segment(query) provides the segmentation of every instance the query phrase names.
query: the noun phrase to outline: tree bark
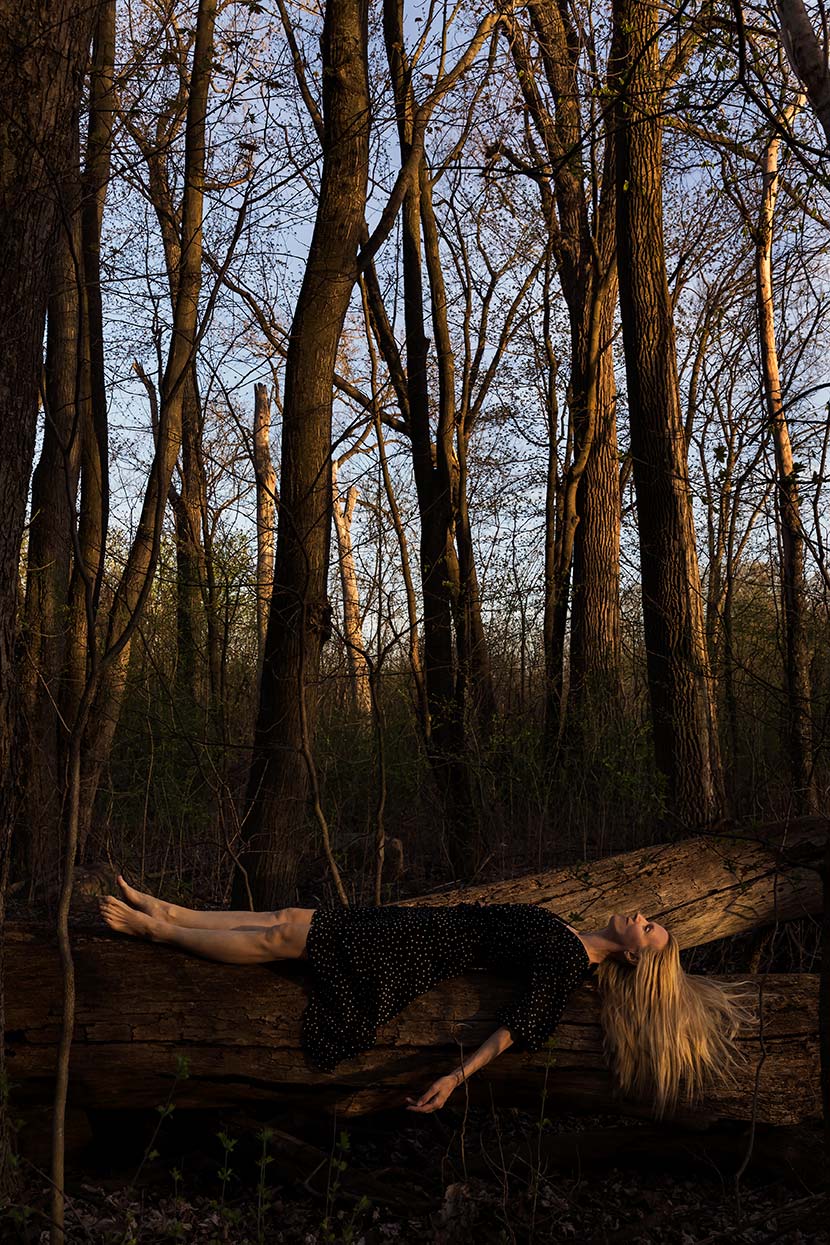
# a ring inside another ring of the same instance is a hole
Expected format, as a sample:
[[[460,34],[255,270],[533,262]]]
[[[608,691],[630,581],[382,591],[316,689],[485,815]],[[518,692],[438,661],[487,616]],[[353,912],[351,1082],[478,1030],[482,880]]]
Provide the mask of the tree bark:
[[[468,761],[462,686],[458,685],[453,628],[460,592],[458,563],[454,542],[457,512],[458,466],[454,445],[455,429],[454,361],[446,323],[445,293],[427,169],[422,151],[417,175],[406,193],[401,214],[406,360],[406,389],[413,467],[420,522],[420,556],[423,605],[423,664],[429,723],[424,741],[445,813],[446,852],[455,877],[462,878],[472,874],[476,849],[476,819]],[[384,37],[396,104],[402,168],[412,157],[416,105],[409,66],[404,50],[403,12],[400,0],[388,0],[384,5]],[[429,343],[426,332],[422,258],[423,237],[439,363],[438,415],[434,437],[428,373]]]
[[[569,588],[571,593],[571,629],[568,706],[568,739],[578,755],[583,737],[614,714],[621,701],[621,621],[619,572],[620,498],[612,340],[616,300],[614,126],[603,126],[604,147],[600,194],[592,216],[589,181],[593,171],[585,166],[580,61],[585,49],[565,7],[548,0],[532,0],[527,7],[529,29],[540,51],[540,69],[549,90],[550,106],[540,91],[536,67],[522,32],[516,23],[508,25],[511,51],[524,101],[545,152],[551,187],[540,180],[542,209],[570,322],[571,356],[568,390],[572,447],[559,487],[559,519],[555,570],[547,576],[551,584],[546,644],[549,691],[546,732],[549,748],[558,741],[563,721],[561,694]]]
[[[253,446],[253,454],[256,483],[257,523],[257,611],[258,667],[261,674],[263,660],[270,602],[273,589],[274,569],[274,544],[276,501],[276,473],[273,466],[270,449],[270,408],[267,385],[255,384],[255,395]]]
[[[386,497],[399,549],[401,570],[405,588],[409,632],[408,639],[408,649],[415,694],[416,716],[425,740],[429,738],[429,712],[418,627],[418,609],[412,573],[410,568],[408,543],[389,468],[385,445],[384,431],[380,416],[375,417],[375,432]]]
[[[218,1107],[246,1101],[301,1098],[304,1105],[356,1114],[403,1105],[403,1099],[474,1048],[497,1027],[496,1010],[516,994],[516,984],[479,971],[440,985],[415,1001],[380,1032],[377,1047],[324,1075],[308,1064],[299,1046],[300,1018],[306,1000],[304,971],[296,966],[219,966],[170,950],[78,928],[75,932],[78,992],[71,1081],[73,1101],[87,1108],[155,1107],[172,1093],[176,1107]],[[742,1032],[739,1045],[748,1058],[735,1086],[709,1092],[698,1108],[678,1111],[678,1118],[722,1117],[762,1121],[788,1125],[819,1116],[817,975],[766,975],[740,978],[762,1000],[764,1053],[755,1103],[755,1072],[762,1054],[757,1021]],[[647,1105],[615,1100],[602,1052],[596,987],[585,985],[574,992],[555,1035],[554,1055],[507,1052],[471,1079],[466,1087],[473,1102],[487,1102],[491,1089],[507,1103],[538,1107],[544,1087],[561,1107],[647,1115]],[[54,1021],[50,1001],[57,978],[57,953],[45,934],[25,928],[9,930],[8,961],[10,996],[7,1039],[18,1108],[43,1101],[54,1070]],[[173,1085],[176,1058],[185,1054],[190,1062],[190,1078]]]
[[[175,524],[176,554],[176,627],[177,645],[176,686],[180,711],[187,705],[192,716],[205,701],[215,699],[204,694],[210,687],[210,669],[204,658],[208,648],[204,637],[206,592],[205,551],[202,534],[207,507],[207,487],[202,453],[203,415],[196,368],[194,361],[185,382],[182,408],[181,487],[171,491]]]
[[[797,815],[818,812],[818,801],[813,764],[811,695],[806,610],[804,547],[797,476],[795,472],[790,434],[782,397],[775,329],[772,254],[774,216],[779,180],[778,169],[779,137],[773,137],[766,147],[763,160],[763,191],[755,241],[756,263],[756,293],[762,373],[767,417],[773,434],[777,482],[777,514],[782,552],[781,569],[782,620],[785,646],[785,681],[787,701],[787,723],[793,806]]]
[[[359,719],[368,720],[372,710],[371,692],[362,631],[358,588],[351,537],[351,525],[358,494],[357,486],[351,485],[342,500],[337,485],[336,463],[332,462],[333,514],[338,546],[338,562],[343,603],[343,631],[351,692],[352,708]]]
[[[0,878],[6,878],[19,796],[19,749],[13,747],[18,710],[17,662],[15,653],[19,560],[35,441],[43,336],[49,285],[49,257],[57,235],[61,209],[55,190],[64,180],[67,156],[71,149],[71,123],[80,106],[83,75],[96,8],[73,0],[36,0],[24,5],[6,0],[0,6],[0,148],[4,152],[0,174],[0,234],[6,242],[0,277],[0,423],[5,441],[0,459]],[[15,1177],[9,1161],[9,1131],[4,1097],[0,1094],[0,1191],[10,1187]],[[0,1045],[0,1083],[5,1084],[5,1060]],[[0,946],[5,897],[0,894]],[[0,982],[0,1013],[3,990]]]
[[[62,220],[51,259],[52,285],[48,306],[43,402],[44,422],[41,455],[33,474],[22,637],[23,655],[21,678],[26,735],[25,862],[32,890],[37,886],[43,894],[54,892],[59,880],[61,799],[64,788],[61,724],[54,707],[63,700],[61,687],[67,636],[67,598],[72,558],[72,537],[82,435],[81,385],[84,344],[83,280],[80,225],[79,115],[73,114],[67,154],[67,170],[59,188]]]
[[[335,1102],[346,1111],[394,1105],[398,1088],[409,1093],[414,1079],[438,1074],[461,1040],[467,1052],[494,1027],[494,1012],[515,987],[478,972],[444,985],[420,999],[382,1031],[379,1047],[326,1077],[307,1066],[298,1046],[304,978],[299,964],[240,969],[209,963],[166,948],[120,938],[88,925],[76,931],[79,997],[72,1083],[78,1101],[90,1106],[135,1095],[133,1105],[154,1106],[168,1095],[177,1053],[190,1056],[193,1076],[178,1087],[174,1098],[183,1105],[219,1105],[295,1091],[321,1105]],[[588,930],[604,923],[612,911],[638,908],[666,922],[685,949],[773,923],[820,913],[829,820],[816,817],[758,827],[753,831],[660,844],[607,859],[407,903],[436,904],[473,901],[538,903]],[[817,975],[765,975],[754,980],[763,993],[765,1060],[763,1065],[758,1118],[785,1123],[819,1114]],[[56,953],[47,931],[21,925],[9,933],[10,997],[14,1005],[6,1019],[21,1103],[42,1101],[53,1069]],[[595,991],[587,987],[575,993],[556,1038],[556,1059],[547,1088],[584,1107],[614,1109],[601,1059]],[[506,1054],[469,1083],[473,1093],[483,1092],[489,1078],[510,1093],[510,1102],[540,1094],[546,1057]],[[759,1046],[757,1033],[745,1036],[751,1062],[736,1091],[714,1097],[704,1111],[745,1119],[751,1114],[753,1081]],[[371,1088],[382,1077],[386,1088]]]
[[[270,908],[294,901],[300,860],[308,846],[307,811],[308,786],[307,757],[313,746],[316,690],[322,646],[331,628],[327,584],[330,551],[332,390],[337,348],[357,273],[357,252],[363,229],[368,171],[369,99],[367,56],[367,14],[365,0],[330,0],[326,7],[323,31],[324,152],[320,197],[307,265],[292,325],[286,367],[275,580],[266,641],[254,756],[248,790],[250,810],[242,867],[248,874],[257,906]],[[244,875],[237,869],[233,902],[249,904]]]
[[[825,817],[809,817],[790,822],[769,823],[750,830],[720,833],[655,845],[632,852],[497,883],[451,891],[410,902],[434,905],[463,902],[535,902],[549,907],[582,929],[603,926],[618,904],[626,911],[639,910],[670,927],[682,946],[695,946],[775,921],[817,914],[822,910],[820,870],[829,824]]]
[[[778,16],[784,46],[791,64],[807,95],[813,110],[822,127],[828,147],[830,147],[830,69],[828,65],[826,44],[819,40],[802,0],[776,0],[775,8]]]
[[[68,630],[61,714],[65,723],[75,723],[90,669],[90,632],[100,601],[109,517],[108,417],[105,369],[100,257],[103,212],[110,175],[115,100],[113,89],[116,24],[116,0],[104,0],[95,34],[89,88],[89,109],[86,158],[82,178],[81,222],[85,351],[80,418],[81,474],[77,540],[68,597]],[[82,858],[89,831],[95,790],[82,782],[79,807],[78,854]]]
[[[658,6],[654,0],[616,0],[614,7],[613,87],[617,150],[617,225],[620,295],[640,544],[643,612],[655,757],[668,782],[668,810],[681,826],[709,825],[723,814],[723,792],[716,713],[706,645],[705,624],[691,503],[685,436],[681,417],[673,318],[665,265],[662,206],[662,77],[658,54]]]
[[[199,300],[202,280],[202,217],[206,147],[206,119],[211,80],[216,0],[200,0],[187,107],[184,182],[171,340],[162,381],[154,430],[155,450],[135,535],[111,603],[92,707],[86,717],[81,765],[78,838],[82,845],[88,833],[94,801],[120,715],[128,669],[132,636],[152,583],[158,559],[163,521],[174,469],[181,444],[184,408],[196,350]],[[101,463],[99,435],[97,462]],[[98,529],[93,518],[93,539]],[[96,455],[92,453],[92,468],[96,466]]]
[[[207,698],[215,712],[219,696],[211,612],[208,605],[208,570],[203,530],[206,524],[207,488],[202,447],[204,421],[195,357],[185,376],[181,418],[180,485],[169,489],[174,519],[176,554],[176,668],[175,685],[179,714],[188,719],[196,716]],[[170,151],[186,107],[187,95],[182,91],[168,103],[157,121],[152,139],[127,115],[121,117],[147,162],[149,190],[162,238],[171,304],[175,312],[181,266],[182,233],[181,210],[174,200],[171,184]],[[182,72],[186,72],[187,43],[182,45]]]

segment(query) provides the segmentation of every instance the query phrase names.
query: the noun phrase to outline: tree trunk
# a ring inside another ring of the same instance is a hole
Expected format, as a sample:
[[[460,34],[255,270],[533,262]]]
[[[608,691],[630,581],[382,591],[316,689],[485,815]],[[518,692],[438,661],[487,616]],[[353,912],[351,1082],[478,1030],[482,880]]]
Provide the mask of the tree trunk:
[[[219,695],[215,675],[215,658],[210,623],[207,553],[203,536],[207,507],[207,487],[202,448],[204,422],[195,357],[191,362],[184,381],[179,464],[180,486],[170,488],[170,500],[173,511],[176,553],[176,661],[175,692],[179,714],[193,725],[207,699],[215,715]],[[181,267],[182,232],[180,207],[174,202],[170,162],[174,136],[182,120],[183,96],[168,100],[150,138],[128,114],[121,118],[146,159],[150,199],[156,214],[163,245],[171,304],[175,311]],[[186,73],[187,45],[183,43],[181,72]]]
[[[830,148],[830,68],[828,64],[825,32],[820,40],[816,34],[803,0],[777,0],[775,8],[781,30],[782,38],[789,60],[807,95],[815,115],[822,127],[828,147]]]
[[[367,14],[365,0],[330,0],[326,7],[322,41],[325,136],[320,197],[308,261],[292,325],[286,367],[275,581],[266,641],[254,756],[248,790],[250,813],[242,864],[249,876],[257,907],[273,908],[294,900],[300,859],[308,845],[306,814],[308,783],[306,755],[313,746],[316,690],[322,646],[330,630],[327,590],[330,544],[332,390],[337,348],[357,273],[357,251],[363,229],[368,171],[369,100],[367,58]],[[248,904],[247,890],[238,869],[233,901]]]
[[[368,720],[372,707],[368,668],[364,650],[358,589],[351,538],[351,524],[358,491],[354,485],[349,488],[341,504],[340,496],[337,485],[336,464],[332,463],[333,513],[338,549],[338,561],[343,602],[343,635],[345,643],[353,712],[361,720]]]
[[[574,542],[573,581],[571,600],[570,663],[568,713],[568,737],[578,756],[583,750],[579,739],[589,743],[593,732],[603,723],[607,726],[618,719],[622,698],[621,675],[620,541],[620,492],[616,416],[616,387],[613,362],[612,343],[617,296],[616,277],[601,297],[599,312],[599,352],[595,367],[595,426],[592,446],[577,493],[576,510],[579,520]]]
[[[459,572],[454,543],[458,473],[454,444],[455,401],[452,351],[447,339],[445,297],[427,169],[422,155],[418,178],[411,184],[402,207],[402,255],[406,357],[406,381],[413,466],[420,521],[420,553],[423,606],[423,663],[429,719],[426,747],[445,814],[446,851],[453,872],[458,879],[471,875],[475,866],[476,820],[469,769],[463,705],[460,701],[453,641],[453,623],[459,595]],[[388,0],[384,5],[384,31],[387,56],[395,95],[402,167],[411,156],[415,100],[405,51],[401,0]],[[439,395],[437,427],[433,438],[428,373],[429,342],[426,335],[421,243],[424,233],[434,327],[439,354]]]
[[[758,926],[820,912],[822,901],[819,871],[830,824],[827,818],[813,817],[790,822],[769,823],[748,831],[727,832],[655,845],[592,862],[520,877],[504,882],[451,891],[407,903],[449,904],[460,902],[535,902],[549,907],[579,928],[603,927],[617,905],[628,912],[637,909],[668,925],[682,946],[696,946]]]
[[[581,95],[584,43],[565,8],[549,0],[531,0],[527,7],[528,32],[536,42],[551,103],[550,107],[535,82],[539,72],[519,24],[509,24],[510,46],[525,104],[548,158],[551,185],[540,182],[542,211],[570,322],[571,356],[568,395],[571,447],[558,484],[556,537],[548,551],[546,641],[549,689],[546,732],[549,753],[558,742],[563,724],[562,687],[568,596],[571,591],[571,631],[567,737],[570,748],[579,755],[595,729],[613,717],[621,701],[621,620],[619,575],[620,499],[612,341],[616,299],[614,145],[613,126],[603,126],[605,144],[599,201],[593,208],[588,187],[593,170],[585,167]],[[549,470],[549,513],[552,476]]]
[[[80,418],[81,480],[76,552],[68,595],[68,630],[61,713],[65,723],[75,722],[89,671],[90,627],[94,632],[94,620],[100,600],[109,516],[108,425],[100,264],[101,232],[105,199],[110,176],[114,106],[113,86],[116,22],[116,0],[104,0],[95,35],[89,89],[89,110],[86,158],[82,178],[81,229],[83,263],[86,355]],[[82,859],[90,827],[92,801],[84,787],[80,803],[78,854]]]
[[[765,401],[774,444],[777,480],[777,510],[782,552],[781,570],[782,618],[785,646],[785,680],[787,699],[787,729],[791,775],[793,808],[797,815],[817,812],[818,800],[813,769],[811,696],[806,618],[804,549],[797,476],[795,472],[789,430],[782,397],[775,329],[772,266],[773,221],[778,188],[778,156],[780,141],[776,135],[766,146],[763,163],[763,193],[756,235],[756,290],[761,360]]]
[[[665,266],[662,207],[662,78],[658,55],[658,7],[654,0],[616,0],[614,7],[613,83],[615,92],[619,282],[641,557],[642,594],[648,677],[656,761],[668,780],[668,809],[682,826],[702,825],[715,821],[723,812],[722,780],[715,708],[706,644],[704,613],[691,504],[685,437],[681,418],[673,318]]]
[[[206,482],[202,452],[203,417],[195,362],[190,368],[185,382],[182,409],[181,486],[175,494],[174,512],[176,547],[176,630],[177,642],[176,689],[180,711],[187,705],[192,716],[204,704],[210,681],[204,658],[207,648],[203,635],[206,591],[205,578],[205,554],[202,538],[202,524],[207,505]]]
[[[424,738],[428,741],[430,730],[429,713],[418,628],[418,607],[409,560],[409,550],[405,531],[388,465],[383,428],[380,417],[376,415],[375,430],[385,494],[397,540],[401,562],[401,570],[405,587],[409,633],[408,638],[408,648],[415,693],[416,716]]]
[[[258,668],[261,673],[263,659],[270,601],[273,589],[276,491],[276,473],[273,466],[270,449],[270,408],[267,385],[256,383],[253,442],[254,468],[256,481],[257,519],[257,610]]]
[[[462,701],[468,706],[468,724],[480,733],[481,743],[486,745],[490,739],[498,708],[492,673],[488,643],[482,617],[481,600],[469,512],[467,460],[469,431],[459,426],[458,445],[459,479],[458,490],[458,510],[455,529],[459,572],[459,597],[456,626],[458,638],[459,664],[465,673],[466,694]]]
[[[563,707],[565,643],[567,628],[567,606],[570,583],[570,565],[562,572],[564,500],[563,482],[572,451],[572,437],[568,437],[564,451],[560,457],[559,428],[560,413],[557,390],[558,360],[553,350],[551,279],[552,257],[549,252],[546,262],[543,296],[543,339],[545,355],[546,381],[547,460],[545,512],[543,641],[545,668],[545,708],[544,727],[546,754],[551,757],[559,740]]]
[[[43,894],[54,893],[59,880],[61,803],[64,790],[62,732],[55,706],[62,701],[61,680],[64,669],[67,628],[67,598],[72,557],[72,536],[82,434],[80,403],[84,346],[80,221],[79,115],[74,113],[67,155],[68,167],[60,188],[62,219],[52,258],[52,284],[47,313],[47,339],[44,376],[44,423],[41,455],[33,475],[22,639],[24,647],[21,677],[26,734],[25,862],[30,881],[30,895],[37,886]]]
[[[25,5],[5,0],[0,5],[0,104],[0,234],[6,242],[0,276],[0,418],[4,439],[0,463],[0,814],[0,879],[6,879],[19,794],[19,749],[13,745],[19,704],[15,647],[20,552],[35,441],[44,326],[49,288],[49,257],[53,250],[61,211],[54,189],[63,182],[68,152],[72,151],[71,124],[79,109],[85,63],[96,7],[71,0],[33,0]],[[4,1093],[0,1093],[0,1193],[12,1186],[15,1176],[9,1158],[9,1132]],[[0,1043],[0,1084],[6,1085],[4,1052]],[[0,946],[3,941],[4,896],[0,896]],[[3,988],[0,980],[0,1014],[3,1008]]]

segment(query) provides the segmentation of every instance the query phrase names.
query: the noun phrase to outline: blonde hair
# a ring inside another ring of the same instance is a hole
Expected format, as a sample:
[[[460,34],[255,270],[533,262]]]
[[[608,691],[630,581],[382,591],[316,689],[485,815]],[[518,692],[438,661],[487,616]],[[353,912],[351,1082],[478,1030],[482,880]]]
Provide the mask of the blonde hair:
[[[622,1093],[642,1099],[652,1098],[654,1116],[659,1119],[677,1107],[683,1087],[687,1101],[696,1102],[704,1088],[713,1081],[733,1083],[740,1057],[733,1041],[740,1025],[752,1016],[746,1006],[751,996],[728,990],[700,975],[688,976],[681,967],[678,941],[670,935],[664,949],[644,948],[633,966],[608,956],[597,968],[597,981],[600,992],[604,1051]]]

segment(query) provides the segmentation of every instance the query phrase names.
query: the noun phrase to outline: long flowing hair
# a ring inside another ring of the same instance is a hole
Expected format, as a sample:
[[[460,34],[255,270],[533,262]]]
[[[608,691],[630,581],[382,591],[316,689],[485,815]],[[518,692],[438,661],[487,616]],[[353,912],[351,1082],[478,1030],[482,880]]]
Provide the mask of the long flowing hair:
[[[651,1098],[656,1119],[675,1109],[684,1090],[689,1103],[698,1100],[703,1089],[712,1082],[733,1083],[741,1058],[733,1040],[740,1026],[752,1018],[747,1005],[751,995],[723,987],[703,976],[686,974],[680,963],[680,947],[671,933],[664,949],[643,948],[634,966],[608,957],[597,966],[597,981],[600,993],[604,1051],[622,1093],[642,1100]]]

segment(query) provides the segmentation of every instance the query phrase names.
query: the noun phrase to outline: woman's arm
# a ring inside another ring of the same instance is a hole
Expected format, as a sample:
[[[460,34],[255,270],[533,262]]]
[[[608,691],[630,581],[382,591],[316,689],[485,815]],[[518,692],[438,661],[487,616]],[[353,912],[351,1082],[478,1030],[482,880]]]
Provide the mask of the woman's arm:
[[[433,1112],[443,1106],[452,1092],[475,1072],[495,1058],[510,1046],[513,1041],[509,1029],[500,1027],[452,1073],[440,1078],[418,1099],[407,1098],[408,1110],[423,1113]]]

